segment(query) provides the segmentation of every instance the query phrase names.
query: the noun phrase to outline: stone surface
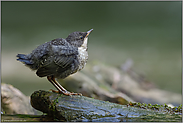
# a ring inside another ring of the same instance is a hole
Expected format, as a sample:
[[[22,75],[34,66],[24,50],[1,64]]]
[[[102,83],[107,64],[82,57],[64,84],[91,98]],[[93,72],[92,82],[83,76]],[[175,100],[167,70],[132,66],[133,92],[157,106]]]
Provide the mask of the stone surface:
[[[5,112],[5,114],[35,114],[33,109],[30,104],[30,98],[26,96],[19,90],[11,85],[2,83],[1,86],[1,107],[3,112]]]
[[[93,121],[104,122],[109,122],[130,121],[135,121],[135,118],[139,117],[139,121],[142,120],[147,117],[159,117],[157,116],[167,117],[171,115],[169,114],[165,115],[163,112],[146,109],[139,108],[125,105],[121,105],[104,101],[94,99],[83,96],[74,95],[72,96],[66,96],[64,95],[51,92],[43,91],[40,91],[42,90],[34,92],[31,96],[31,103],[34,108],[48,114],[48,116],[53,117],[53,119],[57,119],[59,121],[60,117],[61,119],[65,118],[65,121],[74,121],[72,122],[78,121],[89,122]],[[182,119],[179,115],[175,115],[179,117],[178,121]],[[165,121],[167,119],[161,119]],[[140,118],[143,117],[142,119]]]

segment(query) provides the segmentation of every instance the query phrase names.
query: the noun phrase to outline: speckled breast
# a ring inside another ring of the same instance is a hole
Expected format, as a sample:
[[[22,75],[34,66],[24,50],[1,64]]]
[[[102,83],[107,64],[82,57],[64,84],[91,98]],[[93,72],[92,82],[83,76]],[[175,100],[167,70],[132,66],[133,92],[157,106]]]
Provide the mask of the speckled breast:
[[[88,58],[88,54],[87,49],[83,47],[79,47],[78,49],[79,55],[78,53],[79,66],[78,70],[79,70],[83,69],[87,62]]]

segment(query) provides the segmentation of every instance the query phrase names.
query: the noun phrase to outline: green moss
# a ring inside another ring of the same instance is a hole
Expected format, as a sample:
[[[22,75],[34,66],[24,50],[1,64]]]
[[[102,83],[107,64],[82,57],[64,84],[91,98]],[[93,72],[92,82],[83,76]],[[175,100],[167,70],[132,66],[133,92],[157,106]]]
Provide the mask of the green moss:
[[[165,102],[164,107],[168,107],[168,106]]]
[[[140,103],[139,102],[135,103],[129,102],[131,103],[127,104],[127,108],[129,106],[137,107],[138,108],[149,109],[157,111],[166,112],[173,114],[177,113],[182,114],[182,104],[178,107],[176,107],[172,108],[167,106],[169,105],[165,104],[163,105],[165,106],[156,104],[154,105],[150,104]]]

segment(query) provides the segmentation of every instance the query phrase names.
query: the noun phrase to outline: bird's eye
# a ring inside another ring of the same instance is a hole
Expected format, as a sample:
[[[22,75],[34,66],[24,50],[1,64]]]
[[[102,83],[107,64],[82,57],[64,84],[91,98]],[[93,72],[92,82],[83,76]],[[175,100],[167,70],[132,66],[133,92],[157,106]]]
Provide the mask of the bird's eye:
[[[83,39],[83,36],[80,36],[80,39]]]

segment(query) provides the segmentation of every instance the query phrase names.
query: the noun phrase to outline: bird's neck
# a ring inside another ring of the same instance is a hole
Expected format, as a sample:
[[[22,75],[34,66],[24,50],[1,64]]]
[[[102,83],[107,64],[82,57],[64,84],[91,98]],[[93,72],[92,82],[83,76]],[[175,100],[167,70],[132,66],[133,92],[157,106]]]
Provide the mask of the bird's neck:
[[[84,39],[83,44],[79,47],[78,48],[79,54],[82,58],[83,57],[87,56],[87,45],[88,37]]]
[[[84,49],[87,49],[87,46],[88,38],[87,36],[84,40],[82,45],[80,46]]]

